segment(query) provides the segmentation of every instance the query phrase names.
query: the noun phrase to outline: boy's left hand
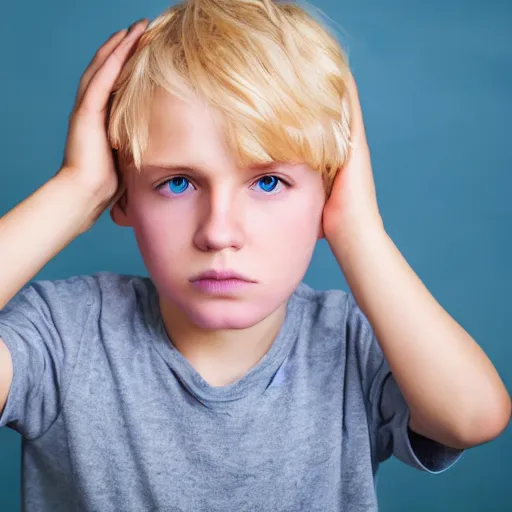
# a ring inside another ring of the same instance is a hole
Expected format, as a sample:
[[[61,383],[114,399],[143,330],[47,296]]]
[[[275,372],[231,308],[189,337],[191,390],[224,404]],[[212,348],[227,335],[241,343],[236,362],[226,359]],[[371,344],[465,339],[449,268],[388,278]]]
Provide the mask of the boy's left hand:
[[[323,218],[324,234],[343,273],[354,299],[370,323],[385,358],[410,411],[409,426],[412,430],[445,446],[461,449],[485,443],[501,434],[510,423],[511,405],[509,393],[492,363],[475,341],[439,304],[414,272],[386,232],[378,208],[370,158],[355,81],[351,75],[348,82],[348,97],[351,102],[351,137],[352,147],[347,161],[336,177],[331,194],[324,207]]]
[[[375,229],[384,229],[377,202],[376,193],[372,170],[370,153],[366,137],[361,108],[356,83],[351,73],[347,85],[347,91],[351,115],[350,132],[351,147],[348,158],[343,168],[339,170],[334,182],[331,193],[324,207],[323,214],[323,232],[329,244],[345,244],[350,243],[351,239],[360,235],[362,230]]]

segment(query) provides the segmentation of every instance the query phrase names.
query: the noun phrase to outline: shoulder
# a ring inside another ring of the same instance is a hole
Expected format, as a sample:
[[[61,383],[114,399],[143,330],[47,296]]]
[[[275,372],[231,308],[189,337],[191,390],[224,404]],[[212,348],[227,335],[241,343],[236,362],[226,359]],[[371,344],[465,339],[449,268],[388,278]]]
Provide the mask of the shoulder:
[[[93,280],[91,276],[74,276],[65,279],[47,280],[34,280],[24,286],[5,306],[0,312],[0,320],[16,315],[21,315],[35,318],[36,316],[49,317],[58,316],[65,312],[74,311],[78,314],[81,308],[77,307],[82,304],[92,303]]]
[[[313,333],[315,339],[322,338],[343,346],[352,345],[356,356],[364,359],[368,358],[368,352],[375,348],[375,335],[372,327],[366,316],[359,307],[352,293],[340,289],[316,290],[302,282],[293,294],[294,302],[301,304],[301,326],[305,331]]]
[[[152,285],[149,279],[141,276],[123,275],[110,272],[101,272],[89,275],[77,275],[66,278],[50,280],[34,280],[23,287],[2,310],[2,315],[18,312],[27,314],[31,312],[48,316],[57,316],[64,314],[69,317],[74,311],[78,316],[89,306],[106,302],[113,302],[131,299],[138,294],[149,294]]]
[[[353,300],[350,293],[340,289],[316,290],[302,281],[293,294],[294,300],[301,303],[307,314],[314,317],[317,320],[321,320],[328,323],[334,322],[338,323],[346,320],[346,316],[352,304]]]
[[[114,297],[125,297],[132,294],[137,295],[143,294],[146,295],[156,290],[150,278],[138,275],[120,274],[105,271],[92,274],[84,277],[90,279],[94,290],[102,294],[103,298]]]
[[[128,290],[147,290],[151,285],[149,278],[135,275],[124,275],[106,271],[102,271],[88,275],[76,275],[65,279],[47,280],[41,280],[35,281],[27,285],[26,289],[35,292],[48,295],[55,293],[74,296],[77,299],[81,297],[90,300],[96,295],[100,293],[104,296],[112,295],[116,296],[125,294]]]

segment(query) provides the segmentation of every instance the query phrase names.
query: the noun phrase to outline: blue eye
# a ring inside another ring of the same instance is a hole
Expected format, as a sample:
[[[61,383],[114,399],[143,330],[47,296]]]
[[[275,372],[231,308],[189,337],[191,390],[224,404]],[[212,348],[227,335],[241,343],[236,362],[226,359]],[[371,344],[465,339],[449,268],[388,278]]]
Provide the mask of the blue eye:
[[[279,183],[281,181],[275,176],[265,176],[261,178],[260,178],[257,183],[264,192],[273,192]]]
[[[185,178],[183,177],[174,177],[167,181],[168,186],[170,190],[173,194],[180,194],[184,192],[189,186],[190,182]]]

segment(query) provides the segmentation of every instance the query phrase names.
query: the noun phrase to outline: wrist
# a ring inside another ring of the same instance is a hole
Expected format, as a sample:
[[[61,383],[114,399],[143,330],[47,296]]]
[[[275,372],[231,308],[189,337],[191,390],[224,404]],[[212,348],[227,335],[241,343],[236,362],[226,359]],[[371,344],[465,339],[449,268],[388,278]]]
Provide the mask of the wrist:
[[[104,186],[99,184],[95,184],[92,180],[84,179],[82,175],[73,169],[63,167],[51,180],[59,190],[59,195],[63,198],[63,202],[68,202],[72,203],[74,213],[70,216],[70,220],[74,219],[78,231],[77,234],[82,234],[88,230],[107,207],[111,198],[111,194],[105,190]]]
[[[359,217],[357,221],[344,223],[335,229],[325,233],[325,237],[333,251],[339,253],[352,252],[373,246],[387,236],[382,218],[380,217],[363,218]]]
[[[382,223],[377,222],[359,223],[327,239],[332,252],[336,259],[342,271],[348,280],[348,274],[352,274],[355,269],[359,269],[369,264],[377,258],[388,248],[390,240],[389,236]]]
[[[88,200],[91,205],[95,208],[108,204],[114,195],[116,191],[117,184],[104,180],[100,180],[89,174],[71,167],[63,166],[55,176],[54,178],[63,183],[64,186],[73,189],[74,193]]]

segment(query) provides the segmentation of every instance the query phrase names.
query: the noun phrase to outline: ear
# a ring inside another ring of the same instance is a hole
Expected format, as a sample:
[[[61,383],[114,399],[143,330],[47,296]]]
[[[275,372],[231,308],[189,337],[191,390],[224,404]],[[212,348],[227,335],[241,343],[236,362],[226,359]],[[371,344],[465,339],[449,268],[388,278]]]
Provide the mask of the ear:
[[[121,196],[115,201],[110,210],[110,217],[114,223],[121,227],[131,227],[131,223],[128,212],[127,201],[127,194],[125,189]]]

